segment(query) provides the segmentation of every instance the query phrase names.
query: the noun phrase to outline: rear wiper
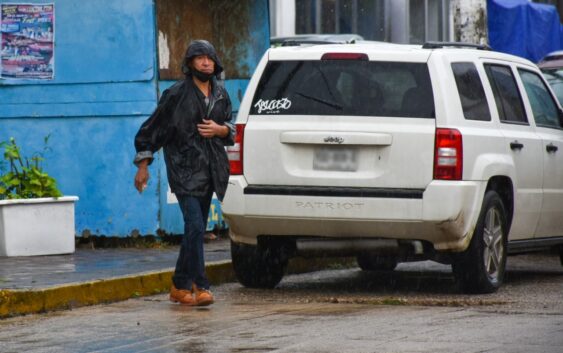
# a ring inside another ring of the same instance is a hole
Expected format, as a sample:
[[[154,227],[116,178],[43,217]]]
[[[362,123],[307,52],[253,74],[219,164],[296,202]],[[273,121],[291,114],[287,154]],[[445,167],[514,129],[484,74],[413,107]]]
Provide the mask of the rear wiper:
[[[296,92],[296,94],[305,98],[321,103],[339,110],[342,110],[343,108],[342,106],[336,103],[331,102],[317,97],[311,96],[305,94],[300,92]]]
[[[315,65],[315,67],[320,73],[322,77],[326,87],[329,93],[334,100],[336,100],[336,98],[331,89],[330,90],[330,85],[328,80],[324,72],[319,66]]]

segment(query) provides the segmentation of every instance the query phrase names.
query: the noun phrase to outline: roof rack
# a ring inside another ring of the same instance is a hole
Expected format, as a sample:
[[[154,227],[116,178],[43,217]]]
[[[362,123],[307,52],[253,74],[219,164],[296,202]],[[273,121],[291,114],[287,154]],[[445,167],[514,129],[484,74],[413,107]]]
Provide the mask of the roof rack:
[[[349,44],[365,40],[362,36],[353,33],[327,34],[308,33],[304,34],[299,34],[288,36],[270,37],[270,47],[289,46],[295,46],[309,44],[309,45],[316,44]]]
[[[345,44],[345,42],[328,41],[322,40],[318,40],[298,39],[289,39],[291,40],[286,40],[281,43],[281,46],[298,46],[304,44],[318,45],[333,44]]]
[[[422,47],[424,49],[435,49],[447,47],[466,48],[472,48],[480,50],[491,50],[491,48],[487,45],[482,45],[469,43],[455,42],[444,42],[428,41],[430,42],[425,42]]]

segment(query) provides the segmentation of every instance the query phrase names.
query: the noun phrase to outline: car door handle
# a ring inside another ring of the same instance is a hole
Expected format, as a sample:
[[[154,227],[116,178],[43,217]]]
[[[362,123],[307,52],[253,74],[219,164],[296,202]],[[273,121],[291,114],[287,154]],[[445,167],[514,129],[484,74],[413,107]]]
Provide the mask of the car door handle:
[[[519,141],[515,141],[510,143],[510,148],[513,150],[521,150],[524,146],[523,144],[518,142]]]
[[[554,145],[551,142],[550,144],[546,146],[546,151],[549,153],[555,153],[558,149],[558,147]]]

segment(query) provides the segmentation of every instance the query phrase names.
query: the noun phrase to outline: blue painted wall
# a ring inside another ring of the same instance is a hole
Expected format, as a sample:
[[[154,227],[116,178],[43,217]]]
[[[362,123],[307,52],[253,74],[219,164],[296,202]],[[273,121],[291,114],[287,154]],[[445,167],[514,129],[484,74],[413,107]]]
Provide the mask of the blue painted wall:
[[[156,106],[160,84],[160,92],[170,83],[157,81],[154,0],[49,0],[28,0],[24,3],[55,3],[55,80],[45,81],[0,80],[0,142],[15,137],[26,155],[43,149],[43,138],[50,133],[50,152],[46,153],[45,169],[57,179],[60,188],[65,195],[77,195],[80,199],[76,205],[76,231],[79,236],[85,229],[96,235],[129,236],[134,229],[143,234],[154,234],[159,227],[170,233],[182,233],[182,223],[177,206],[166,202],[167,183],[162,159],[158,155],[151,169],[151,178],[147,189],[141,196],[133,189],[133,179],[137,168],[131,162],[134,155],[133,138],[139,126],[152,112]],[[249,45],[248,56],[243,60],[253,69],[269,44],[267,1],[256,0],[255,13],[250,24],[254,39]],[[236,110],[247,83],[247,79],[226,81],[226,85]],[[0,0],[1,4],[15,1]]]
[[[117,235],[129,235],[134,228],[143,233],[153,233],[158,226],[158,197],[156,187],[139,197],[132,186],[135,169],[131,162],[134,153],[132,138],[141,123],[156,107],[155,48],[154,10],[152,0],[102,0],[90,1],[56,0],[52,1],[25,1],[29,3],[55,3],[55,80],[45,81],[0,80],[0,142],[14,136],[27,155],[42,149],[44,136],[51,134],[49,145],[53,151],[46,153],[46,170],[56,178],[64,195],[77,195],[80,199],[76,205],[76,229],[79,236],[86,228],[94,234]]]

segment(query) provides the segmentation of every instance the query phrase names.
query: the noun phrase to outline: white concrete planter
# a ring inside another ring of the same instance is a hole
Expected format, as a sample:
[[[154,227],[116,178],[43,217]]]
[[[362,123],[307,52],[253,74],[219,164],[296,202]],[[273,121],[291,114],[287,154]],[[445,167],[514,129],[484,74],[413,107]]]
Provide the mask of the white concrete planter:
[[[0,201],[0,256],[27,256],[65,254],[75,253],[75,221],[74,204],[79,198],[71,195],[66,197],[7,200]]]

